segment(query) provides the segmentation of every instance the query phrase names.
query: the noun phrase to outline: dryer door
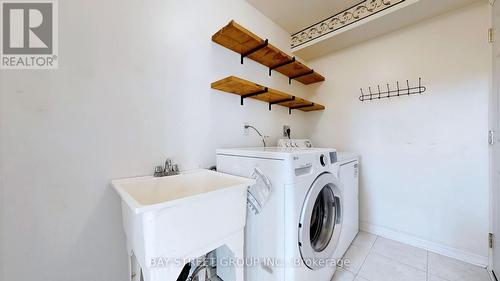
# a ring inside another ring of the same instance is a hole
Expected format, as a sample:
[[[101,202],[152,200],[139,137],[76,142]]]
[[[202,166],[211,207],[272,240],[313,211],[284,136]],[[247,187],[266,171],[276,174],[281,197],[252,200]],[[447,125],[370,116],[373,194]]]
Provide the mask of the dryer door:
[[[299,247],[302,258],[306,266],[314,270],[322,268],[326,266],[336,266],[331,262],[340,237],[342,222],[342,197],[337,178],[329,173],[323,173],[313,183],[307,195],[302,209],[299,227]]]

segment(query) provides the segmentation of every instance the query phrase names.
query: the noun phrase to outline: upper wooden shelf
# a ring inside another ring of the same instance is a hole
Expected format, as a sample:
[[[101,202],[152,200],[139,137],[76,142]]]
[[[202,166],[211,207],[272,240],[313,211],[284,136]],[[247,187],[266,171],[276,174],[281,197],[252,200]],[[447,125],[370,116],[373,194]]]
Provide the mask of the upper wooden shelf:
[[[307,112],[326,109],[323,105],[317,104],[298,97],[281,92],[237,77],[231,76],[210,84],[212,88],[241,96],[241,102],[242,106],[245,98],[251,98],[266,102],[269,104],[269,110],[271,110],[272,105],[277,104],[289,108],[289,114],[292,110],[296,109]]]
[[[241,63],[243,63],[243,58],[247,57],[268,67],[270,76],[272,70],[276,70],[289,78],[289,84],[293,79],[307,85],[323,81],[325,81],[324,77],[295,59],[274,46],[268,43],[268,39],[264,40],[238,24],[233,20],[227,25],[212,36],[213,41],[241,55]]]

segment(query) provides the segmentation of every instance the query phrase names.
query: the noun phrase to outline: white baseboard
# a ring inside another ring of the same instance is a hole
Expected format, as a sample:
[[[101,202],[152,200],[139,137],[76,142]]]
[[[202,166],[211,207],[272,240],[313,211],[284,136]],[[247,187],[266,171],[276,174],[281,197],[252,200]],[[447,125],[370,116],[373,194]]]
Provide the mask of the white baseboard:
[[[470,253],[451,247],[438,243],[430,241],[408,234],[404,233],[385,227],[372,224],[365,222],[360,222],[360,230],[367,232],[389,239],[393,240],[436,253],[445,256],[449,257],[486,268],[488,266],[489,260],[487,256],[481,256],[476,254]]]

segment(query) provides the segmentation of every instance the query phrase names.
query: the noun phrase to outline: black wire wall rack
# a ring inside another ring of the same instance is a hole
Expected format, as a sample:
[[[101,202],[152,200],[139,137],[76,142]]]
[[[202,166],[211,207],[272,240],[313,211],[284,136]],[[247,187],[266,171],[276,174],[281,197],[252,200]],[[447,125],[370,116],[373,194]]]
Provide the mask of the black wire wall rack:
[[[380,84],[377,87],[378,91],[373,92],[371,87],[369,87],[369,94],[365,94],[361,87],[361,95],[359,98],[360,102],[369,101],[404,96],[408,96],[418,94],[424,94],[427,90],[426,86],[422,86],[422,78],[419,77],[418,86],[411,87],[409,81],[410,80],[406,80],[406,88],[401,88],[398,80],[396,84],[397,88],[396,90],[392,89],[388,83],[387,86],[387,90],[381,90]]]

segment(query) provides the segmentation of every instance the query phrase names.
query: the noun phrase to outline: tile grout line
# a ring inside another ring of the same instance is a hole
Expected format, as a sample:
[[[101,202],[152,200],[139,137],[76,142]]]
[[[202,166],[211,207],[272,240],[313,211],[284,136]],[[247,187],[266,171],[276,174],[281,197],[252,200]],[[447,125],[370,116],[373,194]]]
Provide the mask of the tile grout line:
[[[429,281],[429,252],[427,249],[426,253],[427,259],[427,265],[426,276],[426,280]]]
[[[362,271],[361,270],[366,262],[366,261],[368,257],[372,251],[374,247],[375,244],[379,238],[378,234],[377,236],[376,234],[376,238],[375,240],[371,246],[366,256],[363,261],[363,262],[360,267],[358,272],[357,273],[356,272],[355,279],[360,275],[358,274]]]
[[[360,275],[360,273],[366,263],[368,256],[373,253],[381,256],[398,263],[412,268],[418,270],[422,272],[424,272],[424,270],[420,269],[404,263],[402,263],[395,259],[394,258],[383,255],[380,254],[375,251],[375,245],[382,237],[375,235],[376,237],[372,244],[369,248],[367,254],[364,258],[363,261],[360,266],[358,272],[354,274],[354,280],[355,280],[359,277],[363,278],[363,280],[365,280],[370,281],[369,280]],[[430,255],[433,253],[427,250],[426,251],[426,267],[425,271],[426,275],[426,281],[429,281],[432,276],[436,276],[440,278],[444,281],[449,281],[451,280],[447,279],[444,278],[439,275],[430,275]],[[407,245],[407,244],[402,243],[402,244]]]
[[[427,281],[429,281],[430,274],[429,271],[429,254],[432,252],[428,251],[427,252]],[[438,275],[432,275],[439,278],[445,281],[451,281],[447,279]]]
[[[403,265],[422,272],[426,272],[426,271],[420,268],[415,267],[415,266],[408,263],[404,263],[399,260],[395,259],[394,257],[377,252],[372,252],[391,261],[398,263],[398,264]],[[390,239],[382,237],[381,238],[392,241],[402,244],[406,246],[409,246],[420,250],[420,249],[407,244]],[[428,251],[426,250],[425,250],[427,254],[428,256]],[[380,236],[376,239],[380,238]]]

